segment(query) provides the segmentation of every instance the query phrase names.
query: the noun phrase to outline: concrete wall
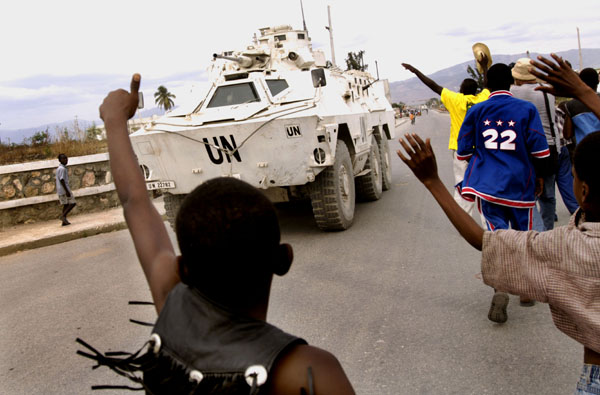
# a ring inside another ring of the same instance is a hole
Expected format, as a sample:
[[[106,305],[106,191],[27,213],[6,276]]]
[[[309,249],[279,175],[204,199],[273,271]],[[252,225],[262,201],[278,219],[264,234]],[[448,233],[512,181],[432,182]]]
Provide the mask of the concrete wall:
[[[0,166],[0,227],[4,227],[24,223],[55,219],[57,220],[62,210],[56,192],[55,171],[59,164],[58,160],[49,160],[14,165]],[[110,170],[108,158],[108,153],[69,158],[68,166],[70,186],[76,199],[77,205],[72,212],[72,214],[102,210],[119,205]]]

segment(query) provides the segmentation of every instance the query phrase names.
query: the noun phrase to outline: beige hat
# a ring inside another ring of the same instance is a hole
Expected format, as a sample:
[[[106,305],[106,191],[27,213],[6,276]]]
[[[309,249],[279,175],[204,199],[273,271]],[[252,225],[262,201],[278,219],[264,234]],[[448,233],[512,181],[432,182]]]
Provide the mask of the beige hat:
[[[529,81],[536,80],[536,77],[530,73],[529,69],[532,67],[530,58],[520,58],[516,63],[512,69],[511,73],[512,73],[513,78],[525,81]]]
[[[477,62],[476,63],[477,68],[481,74],[483,71],[478,61],[482,58],[482,54],[485,54],[488,60],[487,68],[488,67],[489,68],[492,64],[492,57],[489,48],[483,43],[475,43],[472,47],[473,53]]]

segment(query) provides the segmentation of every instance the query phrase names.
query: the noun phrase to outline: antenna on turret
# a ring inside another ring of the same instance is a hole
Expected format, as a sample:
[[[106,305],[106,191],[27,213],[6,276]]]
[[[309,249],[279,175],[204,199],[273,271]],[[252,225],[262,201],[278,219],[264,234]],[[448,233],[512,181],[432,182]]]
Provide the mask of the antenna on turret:
[[[329,32],[330,40],[331,53],[332,63],[333,66],[336,67],[335,54],[333,36],[333,31],[331,21],[330,5],[329,7],[329,4],[327,8],[328,12],[328,19],[329,25],[325,27]]]
[[[304,13],[303,9],[303,5],[302,0],[300,0],[301,9],[303,24],[303,30],[307,32],[308,33],[305,21]]]

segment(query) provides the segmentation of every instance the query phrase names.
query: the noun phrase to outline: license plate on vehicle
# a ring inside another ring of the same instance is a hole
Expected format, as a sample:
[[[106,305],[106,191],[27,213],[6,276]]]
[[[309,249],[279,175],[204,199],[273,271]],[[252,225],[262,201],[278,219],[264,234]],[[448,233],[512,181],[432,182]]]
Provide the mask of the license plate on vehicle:
[[[155,181],[153,182],[147,182],[146,185],[148,190],[164,189],[168,189],[175,188],[175,182],[173,181]]]

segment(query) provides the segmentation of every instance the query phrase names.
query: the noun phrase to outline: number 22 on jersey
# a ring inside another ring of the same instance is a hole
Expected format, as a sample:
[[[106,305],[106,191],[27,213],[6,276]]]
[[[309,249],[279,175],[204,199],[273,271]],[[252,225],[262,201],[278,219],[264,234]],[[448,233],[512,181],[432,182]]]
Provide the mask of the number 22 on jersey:
[[[486,139],[484,145],[486,149],[495,150],[499,149],[502,150],[516,150],[514,141],[517,137],[516,131],[509,129],[505,130],[500,133],[495,129],[491,128],[486,130],[482,134],[485,139]]]

